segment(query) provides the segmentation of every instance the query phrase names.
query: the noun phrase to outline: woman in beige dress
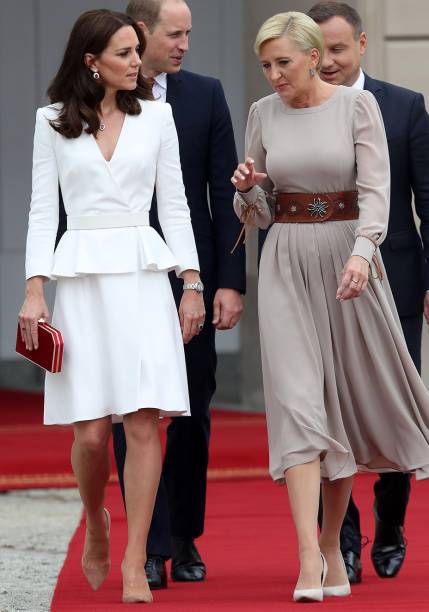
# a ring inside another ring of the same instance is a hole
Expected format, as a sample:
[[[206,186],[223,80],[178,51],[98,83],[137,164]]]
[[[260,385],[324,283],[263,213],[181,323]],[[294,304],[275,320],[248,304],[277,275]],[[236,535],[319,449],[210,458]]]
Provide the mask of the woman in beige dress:
[[[276,92],[251,106],[246,135],[246,162],[239,165],[232,179],[237,189],[234,208],[244,223],[264,229],[271,225],[261,256],[259,286],[259,316],[270,456],[270,472],[274,480],[288,485],[289,499],[299,543],[300,572],[294,595],[294,601],[321,601],[324,595],[345,596],[351,592],[339,545],[339,533],[350,495],[353,475],[358,469],[374,471],[413,471],[417,478],[429,477],[429,397],[407,351],[378,249],[387,229],[389,201],[389,157],[381,115],[372,93],[324,83],[319,77],[324,42],[318,26],[303,13],[291,12],[274,16],[263,24],[254,43],[265,76]],[[324,513],[323,525],[319,538],[316,531],[321,476]]]

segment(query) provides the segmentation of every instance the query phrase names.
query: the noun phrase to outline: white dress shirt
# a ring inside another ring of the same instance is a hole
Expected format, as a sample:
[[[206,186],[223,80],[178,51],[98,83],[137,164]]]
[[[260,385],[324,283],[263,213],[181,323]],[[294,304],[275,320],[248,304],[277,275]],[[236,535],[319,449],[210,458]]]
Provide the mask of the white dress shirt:
[[[153,87],[153,94],[155,101],[166,102],[167,90],[167,74],[164,72],[159,74],[155,77],[155,81]]]
[[[352,88],[363,90],[364,88],[365,76],[362,70],[361,68],[357,79],[353,85],[352,84]]]

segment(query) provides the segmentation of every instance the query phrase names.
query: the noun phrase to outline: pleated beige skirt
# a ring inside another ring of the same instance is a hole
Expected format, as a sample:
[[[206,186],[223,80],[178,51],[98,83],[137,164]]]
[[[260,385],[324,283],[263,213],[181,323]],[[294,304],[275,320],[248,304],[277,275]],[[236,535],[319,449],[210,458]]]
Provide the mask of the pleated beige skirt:
[[[358,470],[415,472],[417,478],[429,478],[429,395],[409,355],[387,279],[371,278],[365,293],[359,298],[341,303],[335,299],[341,272],[353,249],[356,221],[307,224],[275,224],[271,227],[262,252],[259,281],[259,312],[264,388],[268,429],[271,477],[283,484],[285,470],[295,465],[306,463],[321,457],[322,476],[332,480],[349,476]]]

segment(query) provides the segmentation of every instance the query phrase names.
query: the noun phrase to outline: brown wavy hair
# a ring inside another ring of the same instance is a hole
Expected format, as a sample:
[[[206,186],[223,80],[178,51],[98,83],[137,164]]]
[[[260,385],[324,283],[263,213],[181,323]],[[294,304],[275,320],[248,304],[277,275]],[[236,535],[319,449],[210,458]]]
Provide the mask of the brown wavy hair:
[[[76,138],[80,136],[86,122],[85,133],[97,135],[100,123],[98,113],[105,91],[102,79],[95,80],[83,57],[88,53],[98,56],[106,49],[112,36],[123,26],[131,26],[135,30],[139,43],[140,57],[144,52],[146,45],[144,34],[133,20],[125,14],[104,9],[88,11],[80,15],[72,28],[60,68],[49,86],[47,93],[51,103],[61,102],[63,106],[57,119],[50,121],[51,126],[66,138]],[[120,110],[131,115],[138,115],[141,111],[139,100],[153,100],[151,88],[139,71],[136,89],[129,91],[121,90],[117,92],[117,103]]]

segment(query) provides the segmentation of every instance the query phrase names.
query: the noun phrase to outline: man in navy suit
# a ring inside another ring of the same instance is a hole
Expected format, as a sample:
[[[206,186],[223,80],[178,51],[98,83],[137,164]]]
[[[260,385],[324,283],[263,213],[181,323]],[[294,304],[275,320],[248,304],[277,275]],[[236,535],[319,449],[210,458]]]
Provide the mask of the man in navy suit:
[[[197,581],[205,579],[206,568],[193,541],[203,533],[204,522],[210,425],[209,404],[215,390],[215,370],[216,366],[215,331],[231,329],[238,322],[242,309],[241,295],[245,290],[245,253],[243,247],[229,254],[241,228],[232,208],[234,189],[230,182],[237,160],[233,131],[229,112],[221,84],[218,80],[181,70],[182,62],[187,51],[191,26],[191,13],[184,0],[131,0],[126,11],[139,25],[145,34],[147,45],[142,61],[142,71],[153,83],[154,97],[161,103],[166,101],[171,104],[178,134],[182,171],[200,263],[206,310],[206,323],[201,333],[185,346],[185,350],[192,417],[186,418],[173,418],[167,430],[167,444],[163,470],[148,541],[146,571],[151,588],[166,588],[165,559],[172,557],[172,580]],[[113,426],[115,455],[123,492],[123,471],[126,448],[122,424]],[[171,285],[178,305],[183,290],[183,282],[170,274]],[[160,231],[156,210],[156,193],[150,223]]]
[[[334,2],[319,2],[308,13],[321,27],[325,45],[321,76],[326,82],[366,89],[373,93],[381,109],[387,136],[391,169],[391,194],[388,232],[381,251],[409,351],[419,372],[421,367],[421,340],[423,313],[429,323],[429,278],[427,262],[429,254],[429,120],[422,94],[371,78],[362,72],[360,65],[366,46],[366,37],[359,14],[347,4]],[[398,473],[381,474],[375,485],[375,537],[371,552],[372,561],[379,577],[393,577],[399,572],[405,556],[403,528],[410,489],[410,475]],[[342,530],[341,547],[351,582],[361,582],[361,535],[358,509],[351,499]],[[412,205],[413,194],[417,214],[420,219],[420,238],[414,220]]]

